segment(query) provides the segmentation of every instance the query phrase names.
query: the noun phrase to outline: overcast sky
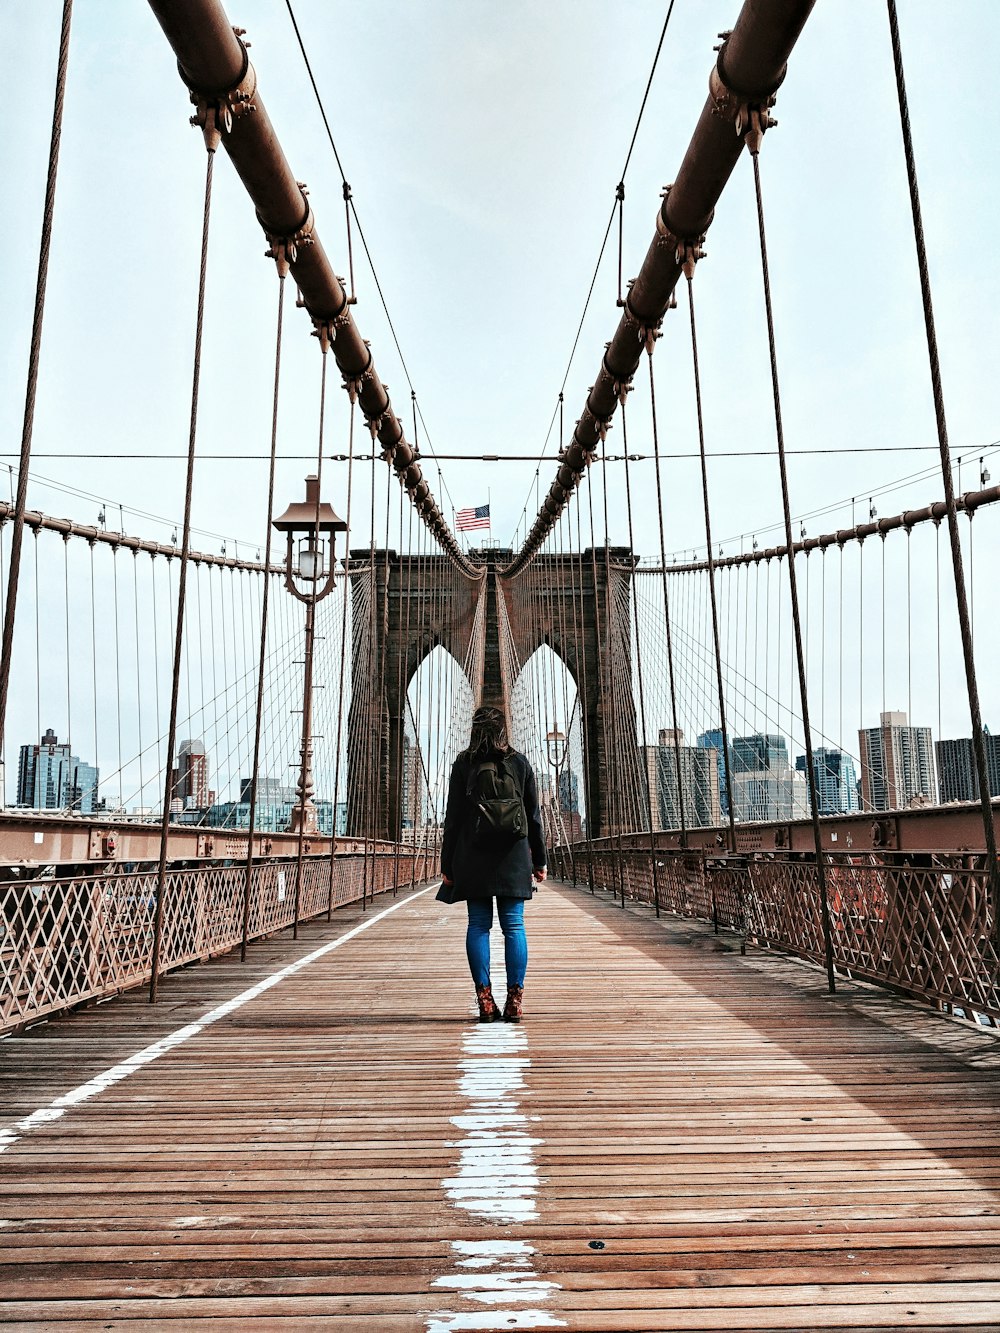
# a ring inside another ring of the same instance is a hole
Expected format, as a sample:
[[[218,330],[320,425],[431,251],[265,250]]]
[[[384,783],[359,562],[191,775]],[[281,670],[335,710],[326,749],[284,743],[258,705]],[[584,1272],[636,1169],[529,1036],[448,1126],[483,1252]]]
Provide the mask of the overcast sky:
[[[541,454],[667,7],[666,3],[378,1],[357,9],[323,0],[293,3],[429,433],[424,453]],[[34,446],[33,507],[93,522],[101,503],[124,506],[127,530],[165,539],[182,512],[204,155],[172,54],[149,8],[120,0],[76,4]],[[846,451],[791,459],[792,506],[797,516],[836,506],[806,526],[818,534],[868,516],[868,497],[887,483],[934,467],[936,443],[886,18],[882,0],[820,0],[792,57],[762,157],[787,447]],[[997,0],[899,0],[953,452],[964,457],[961,489],[978,488],[980,456],[1000,442],[996,221],[1000,199],[992,99],[1000,16]],[[263,542],[276,280],[252,209],[228,162],[219,155],[211,246],[199,453],[252,458],[198,464],[194,509],[199,545]],[[7,238],[0,252],[0,418],[5,466],[18,450],[61,4],[0,6],[0,55],[6,112],[0,147]],[[713,453],[773,451],[774,438],[750,163],[745,157],[721,202],[696,279],[708,447]],[[635,274],[652,235],[660,188],[673,178],[704,100],[717,32],[735,22],[737,0],[677,0],[626,181],[624,274]],[[339,273],[347,269],[341,184],[284,3],[244,0],[227,11],[248,33],[261,90],[293,171],[306,182],[326,249]],[[278,503],[297,498],[316,446],[319,357],[303,311],[290,311],[285,346]],[[727,551],[774,540],[780,505],[774,455],[711,461],[715,537]],[[507,545],[534,498],[532,463],[442,462],[443,488],[430,461],[426,470],[444,510],[492,501],[494,536]],[[697,448],[685,308],[669,316],[656,358],[662,448],[685,457]],[[612,237],[566,386],[566,421],[572,427],[616,323],[617,244]],[[368,270],[356,242],[357,320],[401,416],[410,393]],[[697,466],[687,457],[666,465],[668,552],[703,545]],[[636,549],[652,555],[657,546],[651,463],[637,463]],[[940,497],[941,481],[930,476],[875,502],[882,515]],[[641,380],[630,405],[629,449],[649,453],[648,401]],[[626,540],[620,471],[610,466],[612,541]],[[326,437],[329,452],[344,451],[347,413],[338,390]],[[996,519],[976,519],[977,568],[990,569]],[[328,465],[323,492],[343,509],[344,464]],[[984,632],[993,620],[984,576],[977,618]],[[540,471],[545,490],[558,442],[550,437]],[[93,500],[54,490],[51,481],[99,497]]]

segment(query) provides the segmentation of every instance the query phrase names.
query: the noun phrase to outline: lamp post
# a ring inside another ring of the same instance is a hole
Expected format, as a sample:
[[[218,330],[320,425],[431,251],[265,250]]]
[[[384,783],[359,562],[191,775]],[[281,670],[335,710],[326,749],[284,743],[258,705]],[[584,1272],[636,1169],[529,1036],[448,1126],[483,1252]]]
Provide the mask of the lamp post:
[[[568,847],[568,840],[562,819],[561,798],[559,787],[561,772],[568,753],[568,737],[556,727],[546,734],[547,761],[555,769],[554,789],[555,811],[555,822],[557,830]]]
[[[289,505],[281,516],[273,520],[273,527],[286,534],[285,585],[290,594],[305,604],[303,708],[299,774],[296,803],[292,811],[288,831],[298,833],[298,847],[293,936],[297,936],[304,836],[318,833],[318,817],[313,797],[312,742],[312,709],[315,608],[333,589],[335,578],[334,534],[347,531],[347,524],[337,516],[329,504],[320,502],[318,476],[306,477],[306,500]],[[333,801],[335,813],[336,796],[334,792]]]

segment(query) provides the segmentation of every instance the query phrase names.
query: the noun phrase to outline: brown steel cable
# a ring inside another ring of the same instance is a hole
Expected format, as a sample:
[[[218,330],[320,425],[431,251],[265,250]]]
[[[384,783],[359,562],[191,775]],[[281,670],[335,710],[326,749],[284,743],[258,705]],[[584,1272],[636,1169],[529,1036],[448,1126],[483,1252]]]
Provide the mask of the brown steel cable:
[[[315,614],[318,599],[320,572],[319,565],[319,549],[320,502],[325,424],[328,342],[326,338],[320,338],[321,368],[316,473],[316,509],[313,527],[313,547],[316,552],[311,590],[306,601],[306,618],[304,638],[302,742],[299,784],[299,808],[292,938],[297,940],[300,916],[305,834],[306,802],[311,795],[307,788],[313,779],[313,739],[312,735]]]
[[[823,845],[819,819],[818,796],[811,727],[794,553],[788,557],[789,588],[805,750],[806,772],[809,792],[828,986],[832,995],[836,989],[832,936]],[[793,544],[791,508],[788,485],[769,272],[759,164],[759,150],[750,142],[753,168],[773,397],[777,449],[786,540],[790,552]]]
[[[887,0],[888,15],[917,259],[945,499],[956,597],[972,729],[972,744],[977,775],[987,857],[987,871],[993,910],[993,946],[1000,951],[1000,874],[976,670],[951,464],[951,459],[928,265],[906,91],[897,12],[895,0]]]
[[[386,469],[385,515],[385,545],[382,581],[381,627],[382,631],[382,645],[379,668],[379,721],[378,736],[385,739],[379,746],[384,761],[381,767],[385,772],[378,772],[379,788],[376,799],[376,809],[381,811],[379,816],[381,837],[391,838],[393,834],[389,809],[389,748],[388,725],[383,731],[382,710],[387,709],[386,686],[387,659],[388,655],[389,591],[390,566],[389,557],[391,490],[394,474],[391,469]]]
[[[583,798],[585,803],[588,882],[591,893],[595,893],[593,846],[593,823],[594,795],[591,789],[590,695],[588,681],[587,654],[584,649],[585,600],[584,596],[580,506],[580,486],[575,488],[577,527],[577,546],[575,557],[572,552],[572,525],[570,516],[567,546],[570,552],[571,593],[573,597],[576,659],[580,675],[577,687],[581,701],[581,732],[583,759]],[[579,604],[577,605],[577,587],[579,591]]]
[[[133,590],[136,666],[137,728],[139,783],[139,806],[145,806],[144,791],[145,783],[143,777],[142,757],[144,750],[142,739],[142,685],[143,673],[140,668],[140,639],[138,573],[137,567],[138,553],[133,552]]]
[[[249,798],[247,855],[244,881],[241,950],[241,961],[245,961],[247,954],[254,847],[265,678],[266,648],[270,603],[270,575],[264,573],[261,602],[260,642],[255,712],[254,741]],[[265,569],[270,567],[273,535],[272,527],[274,498],[284,299],[286,274],[279,268],[271,431],[266,514],[266,529],[264,563]]]
[[[737,849],[735,823],[735,793],[733,788],[718,619],[707,463],[705,455],[705,440],[699,359],[692,273],[687,273],[687,284],[692,353],[692,359],[701,467],[702,490],[711,617],[723,751],[724,772],[728,796],[730,853],[735,855]]]
[[[649,771],[647,722],[641,637],[637,631],[635,640],[640,714],[640,732],[642,737],[644,761],[641,766],[645,777],[649,831],[649,848],[651,863],[655,916],[660,916],[660,887],[654,829],[654,799],[656,803],[656,814],[659,814],[659,746],[655,746],[655,768],[652,778]],[[630,550],[634,550],[634,539],[632,497],[629,466],[626,462],[625,479],[629,541]],[[621,415],[624,451],[627,457],[627,418],[626,405],[623,401]],[[634,599],[634,581],[630,581]]]
[[[184,637],[184,615],[189,554],[200,379],[213,173],[216,150],[208,144],[207,151],[198,289],[183,526],[172,672],[171,699],[168,728],[161,835],[155,893],[154,924],[149,1003],[156,1001],[162,944],[166,871],[171,804],[171,778],[175,751],[181,666]]]
[[[587,472],[588,509],[591,547],[591,572],[593,592],[595,639],[597,648],[599,691],[601,699],[601,714],[604,737],[604,756],[607,767],[603,775],[606,787],[610,786],[615,794],[618,784],[618,774],[611,771],[611,756],[609,752],[614,737],[610,734],[611,712],[608,697],[609,672],[604,669],[605,653],[610,653],[610,646],[606,641],[602,650],[601,620],[598,590],[596,543],[593,507],[592,467]],[[601,836],[613,836],[615,832],[614,814],[617,802],[613,805],[608,793],[602,803],[602,815],[607,826],[607,833],[602,826]],[[622,907],[624,910],[624,879],[621,867],[621,856],[616,857],[622,894]],[[609,587],[605,585],[605,608],[609,607]],[[612,889],[613,895],[617,897],[617,891]],[[600,747],[598,742],[598,756],[600,756]]]
[[[649,378],[652,434],[654,451],[659,539],[663,585],[663,599],[669,684],[674,735],[674,752],[677,783],[681,841],[681,847],[686,848],[688,843],[681,760],[679,750],[676,684],[665,545],[663,493],[661,470],[654,374],[652,357],[653,349],[653,338],[647,340],[647,355]]]
[[[405,686],[405,660],[409,644],[409,598],[407,593],[405,611],[406,627],[403,632],[402,643],[396,653],[396,700],[397,706],[395,756],[396,785],[393,793],[393,783],[389,786],[390,798],[396,802],[396,812],[389,811],[391,819],[390,834],[395,838],[393,896],[397,896],[400,879],[400,867],[404,827],[404,772],[403,768],[405,713],[402,700]],[[406,561],[406,579],[409,580],[409,563],[404,553],[404,511],[403,492],[400,486],[399,495],[399,525],[398,550],[401,561]],[[397,596],[399,606],[403,583],[403,568],[401,563],[399,568]],[[402,621],[404,614],[401,607],[398,616]]]
[[[96,624],[96,599],[94,557],[94,545],[90,544],[91,637],[91,654],[94,716],[94,765],[98,772],[94,790],[94,802],[96,806],[98,799],[100,777],[98,707],[97,675]]]
[[[349,394],[350,408],[348,428],[348,466],[345,522],[346,526],[342,581],[343,599],[341,614],[340,658],[338,681],[338,694],[333,794],[333,824],[330,853],[330,896],[328,900],[327,921],[332,917],[333,870],[337,839],[337,805],[340,782],[342,753],[345,747],[343,732],[343,717],[348,649],[347,628],[352,599],[350,563],[350,547],[353,493],[354,435],[356,412],[356,396],[351,387],[346,385]],[[349,800],[345,791],[345,832],[349,808]],[[353,621],[352,617],[352,671],[353,667]],[[352,673],[352,692],[355,686]]]
[[[67,742],[72,750],[71,672],[70,668],[71,654],[69,579],[68,556],[68,539],[64,537],[63,541],[64,567],[63,571],[65,644],[66,658],[66,695],[67,717]],[[140,714],[140,756],[141,754],[141,712]],[[138,633],[137,635],[137,665],[138,663]],[[136,675],[138,685],[139,675],[138,669]]]
[[[42,335],[66,84],[73,0],[64,0],[63,5],[54,103],[32,326],[16,498],[10,550],[3,631],[0,640],[0,763],[6,754],[6,721],[15,620],[26,509]]]

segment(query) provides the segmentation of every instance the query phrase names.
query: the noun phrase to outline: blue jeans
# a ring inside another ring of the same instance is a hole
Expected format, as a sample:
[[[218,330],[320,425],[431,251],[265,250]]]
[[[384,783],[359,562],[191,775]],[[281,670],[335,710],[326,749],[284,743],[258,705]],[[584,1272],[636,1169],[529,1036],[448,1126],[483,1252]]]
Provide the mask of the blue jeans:
[[[527,943],[523,920],[524,900],[507,897],[496,897],[497,912],[504,937],[507,987],[523,986],[528,958]],[[466,939],[466,949],[472,977],[476,987],[490,985],[490,934],[493,918],[493,899],[467,899],[468,925]]]

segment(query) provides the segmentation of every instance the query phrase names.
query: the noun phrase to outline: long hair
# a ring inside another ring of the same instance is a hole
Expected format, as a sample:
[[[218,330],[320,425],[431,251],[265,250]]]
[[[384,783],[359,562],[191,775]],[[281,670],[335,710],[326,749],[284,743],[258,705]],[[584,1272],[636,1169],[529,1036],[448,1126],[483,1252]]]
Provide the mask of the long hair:
[[[506,753],[510,748],[507,732],[506,719],[502,710],[489,706],[476,709],[472,718],[470,742],[466,754],[473,759],[483,759],[494,753]]]

